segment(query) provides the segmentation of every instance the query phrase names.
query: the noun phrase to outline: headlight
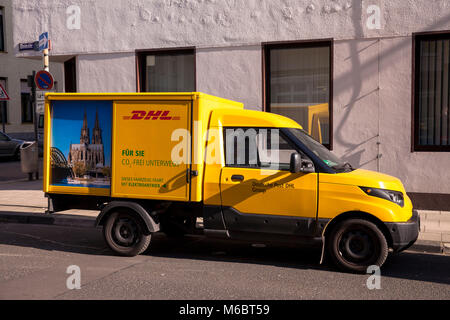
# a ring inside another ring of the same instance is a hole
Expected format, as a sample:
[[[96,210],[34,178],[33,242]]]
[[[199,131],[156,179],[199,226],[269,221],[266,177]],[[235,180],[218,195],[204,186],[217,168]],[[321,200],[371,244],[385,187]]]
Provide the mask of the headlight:
[[[360,189],[364,191],[367,195],[378,197],[395,203],[401,207],[405,206],[404,205],[404,200],[403,193],[401,192],[383,189],[374,188],[366,187],[360,187]]]

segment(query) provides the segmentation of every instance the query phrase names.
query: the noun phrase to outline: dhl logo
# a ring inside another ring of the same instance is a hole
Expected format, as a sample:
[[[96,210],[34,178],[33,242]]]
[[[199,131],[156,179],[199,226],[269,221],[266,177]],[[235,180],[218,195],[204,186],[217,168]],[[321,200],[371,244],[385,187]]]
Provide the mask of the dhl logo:
[[[180,120],[180,116],[169,116],[167,115],[171,112],[170,111],[164,110],[152,110],[148,111],[131,111],[132,116],[123,116],[124,121],[125,120],[176,120]]]

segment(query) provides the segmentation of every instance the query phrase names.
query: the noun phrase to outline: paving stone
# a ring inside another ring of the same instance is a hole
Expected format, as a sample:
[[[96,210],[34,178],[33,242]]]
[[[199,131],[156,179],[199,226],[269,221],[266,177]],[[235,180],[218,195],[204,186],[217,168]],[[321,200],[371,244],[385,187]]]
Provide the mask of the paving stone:
[[[425,221],[421,221],[421,226],[423,226],[425,232],[431,232],[431,230],[440,230],[440,222],[437,220],[438,221],[426,220]]]
[[[418,239],[420,240],[433,241],[440,241],[442,240],[441,233],[437,232],[438,233],[424,232],[420,232],[419,235]]]
[[[450,243],[450,232],[448,233],[442,233],[442,241],[446,243]]]

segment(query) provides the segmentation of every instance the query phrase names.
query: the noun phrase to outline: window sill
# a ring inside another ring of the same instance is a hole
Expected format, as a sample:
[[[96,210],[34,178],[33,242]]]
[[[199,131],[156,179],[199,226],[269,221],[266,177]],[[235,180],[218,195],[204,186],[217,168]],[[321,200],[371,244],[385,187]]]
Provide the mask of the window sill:
[[[446,146],[414,146],[412,152],[450,152],[450,145]]]

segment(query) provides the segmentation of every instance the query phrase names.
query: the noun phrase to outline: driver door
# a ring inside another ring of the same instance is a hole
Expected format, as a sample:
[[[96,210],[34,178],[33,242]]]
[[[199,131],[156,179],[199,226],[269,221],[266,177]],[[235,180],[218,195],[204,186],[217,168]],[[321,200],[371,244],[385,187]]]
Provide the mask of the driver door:
[[[290,157],[295,151],[305,157],[278,129],[254,128],[224,128],[225,165],[222,169],[220,181],[222,208],[227,229],[233,231],[262,232],[292,234],[306,234],[316,218],[317,210],[317,197],[318,173],[291,173],[289,169]]]

